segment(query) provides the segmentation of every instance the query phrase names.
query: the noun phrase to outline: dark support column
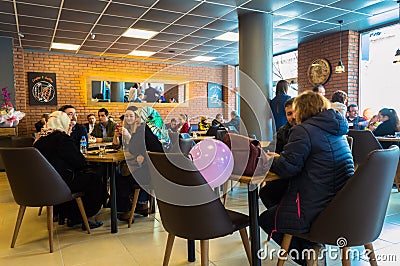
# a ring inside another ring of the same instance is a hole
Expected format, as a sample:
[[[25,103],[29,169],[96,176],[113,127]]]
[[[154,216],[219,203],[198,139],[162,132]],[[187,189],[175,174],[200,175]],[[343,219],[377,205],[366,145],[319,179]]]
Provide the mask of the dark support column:
[[[240,92],[241,96],[240,109],[241,117],[245,127],[241,126],[241,134],[255,134],[259,140],[272,140],[273,135],[272,128],[272,115],[267,101],[272,94],[273,54],[273,15],[260,13],[246,13],[244,14],[239,14],[239,57],[240,79]]]
[[[15,90],[14,73],[13,50],[13,45],[11,37],[0,37],[0,59],[1,57],[0,72],[1,88],[6,87],[8,91],[11,95],[11,102],[15,108]]]
[[[111,82],[111,98],[110,96],[111,102],[124,102],[124,82]]]

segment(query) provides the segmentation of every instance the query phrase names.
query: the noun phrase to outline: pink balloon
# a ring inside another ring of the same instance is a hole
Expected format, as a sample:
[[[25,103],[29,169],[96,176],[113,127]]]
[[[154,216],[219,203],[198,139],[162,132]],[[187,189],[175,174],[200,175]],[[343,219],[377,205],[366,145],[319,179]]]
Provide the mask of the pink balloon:
[[[216,151],[216,144],[212,141],[210,141],[207,139],[197,143],[189,152],[196,167],[199,171],[204,169],[208,167],[213,161],[215,159]]]
[[[212,188],[218,187],[226,182],[229,178],[233,170],[234,162],[232,153],[228,146],[222,142],[218,140],[211,139],[207,139],[198,143],[194,146],[190,152],[192,156],[194,164],[199,171],[211,187]]]

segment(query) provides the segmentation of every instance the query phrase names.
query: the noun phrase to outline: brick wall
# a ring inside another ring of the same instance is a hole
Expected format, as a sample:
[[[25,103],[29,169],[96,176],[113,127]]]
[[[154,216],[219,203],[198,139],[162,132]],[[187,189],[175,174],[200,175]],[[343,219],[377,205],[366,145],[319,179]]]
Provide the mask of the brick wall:
[[[337,90],[343,90],[349,95],[348,103],[358,103],[358,95],[359,89],[358,85],[359,65],[359,33],[352,31],[342,31],[342,61],[345,67],[346,73],[335,73],[335,67],[339,61],[339,55],[340,33],[338,33],[305,43],[299,44],[298,49],[298,72],[299,92],[312,89],[313,85],[308,81],[307,72],[309,66],[314,59],[321,58],[325,58],[330,62],[332,70],[332,74],[327,82],[324,86],[326,90],[326,97],[330,99],[333,92]]]
[[[143,80],[149,79],[183,81],[189,81],[189,107],[163,107],[157,109],[163,117],[176,117],[180,113],[186,113],[190,117],[196,117],[203,114],[212,117],[223,110],[212,108],[207,108],[207,81],[222,84],[235,84],[231,79],[235,77],[229,74],[227,78],[223,67],[210,67],[174,65],[114,58],[106,58],[67,54],[25,51],[15,46],[14,51],[14,64],[16,84],[16,101],[17,109],[26,113],[26,117],[19,123],[19,135],[31,135],[34,131],[34,123],[40,119],[41,114],[54,111],[64,104],[73,104],[77,110],[79,122],[86,122],[86,115],[90,113],[96,113],[100,106],[91,106],[87,104],[87,92],[85,80],[85,76],[118,75],[130,76],[130,74]],[[58,106],[30,106],[27,82],[27,72],[45,72],[56,73]],[[120,103],[105,103],[104,107],[108,109],[113,117],[119,117],[124,111],[127,105]],[[234,97],[230,96],[224,100],[234,102]],[[228,102],[227,108],[233,107],[232,103]]]

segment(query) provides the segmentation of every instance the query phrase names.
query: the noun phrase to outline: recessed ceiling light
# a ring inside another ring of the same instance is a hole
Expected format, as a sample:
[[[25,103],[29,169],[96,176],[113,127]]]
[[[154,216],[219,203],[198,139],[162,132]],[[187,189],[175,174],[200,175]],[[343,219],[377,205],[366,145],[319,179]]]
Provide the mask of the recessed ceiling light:
[[[214,38],[214,39],[218,40],[231,41],[235,41],[235,42],[239,41],[239,33],[231,32],[227,32],[225,33]]]
[[[122,36],[127,37],[145,39],[149,39],[156,35],[159,32],[153,31],[143,30],[139,29],[129,28],[129,29],[125,31],[122,35]]]
[[[81,46],[80,45],[64,43],[59,43],[53,42],[51,46],[52,49],[56,49],[69,50],[79,50],[77,49]]]
[[[145,51],[135,50],[131,52],[130,51],[129,55],[136,56],[142,56],[147,57],[152,55],[156,53],[151,51]]]
[[[214,59],[215,59],[215,57],[205,56],[199,56],[195,57],[189,60],[196,61],[210,61]]]

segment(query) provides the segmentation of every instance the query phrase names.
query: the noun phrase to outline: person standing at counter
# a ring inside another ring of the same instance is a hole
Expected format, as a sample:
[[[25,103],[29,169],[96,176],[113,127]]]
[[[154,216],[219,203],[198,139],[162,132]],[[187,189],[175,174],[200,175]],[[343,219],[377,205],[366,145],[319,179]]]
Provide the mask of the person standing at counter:
[[[284,108],[284,104],[287,100],[291,98],[287,93],[288,89],[288,82],[285,80],[279,80],[276,86],[276,95],[272,100],[271,99],[270,106],[275,122],[276,131],[278,131],[280,127],[287,123],[287,121]]]
[[[96,124],[91,134],[91,136],[95,137],[96,138],[96,142],[112,142],[113,139],[116,126],[116,123],[109,119],[109,113],[107,109],[106,108],[102,108],[98,110],[98,113],[99,123]]]

